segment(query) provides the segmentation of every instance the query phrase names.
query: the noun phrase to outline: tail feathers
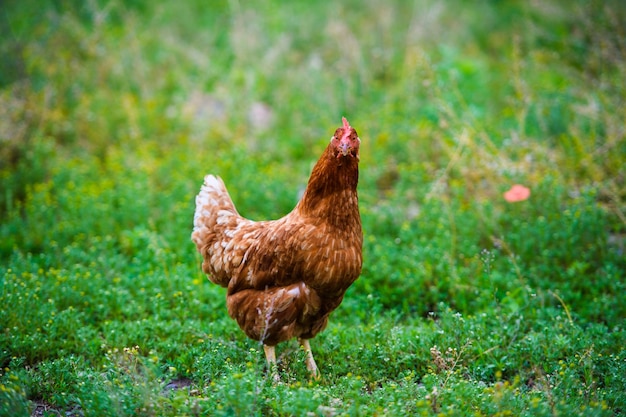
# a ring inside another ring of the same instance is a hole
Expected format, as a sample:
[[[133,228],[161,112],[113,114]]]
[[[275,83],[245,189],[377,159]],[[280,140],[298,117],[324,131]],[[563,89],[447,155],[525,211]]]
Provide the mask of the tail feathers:
[[[236,225],[240,218],[223,182],[219,177],[211,175],[207,175],[199,193],[196,197],[196,207],[194,215],[193,228],[191,239],[205,258],[208,256],[207,245],[211,245],[224,234],[226,230]]]
[[[196,197],[196,207],[194,215],[194,232],[204,227],[211,226],[211,224],[217,221],[217,216],[225,214],[238,215],[233,203],[221,178],[213,175],[208,175],[204,177],[204,182],[199,193]]]
[[[222,180],[218,176],[207,175],[199,193],[196,198],[196,207],[194,215],[194,225],[191,237],[203,259],[202,269],[209,277],[211,281],[224,287],[228,285],[234,271],[243,261],[247,248],[246,241],[236,234],[242,230],[242,225],[251,223],[239,215],[232,201]]]

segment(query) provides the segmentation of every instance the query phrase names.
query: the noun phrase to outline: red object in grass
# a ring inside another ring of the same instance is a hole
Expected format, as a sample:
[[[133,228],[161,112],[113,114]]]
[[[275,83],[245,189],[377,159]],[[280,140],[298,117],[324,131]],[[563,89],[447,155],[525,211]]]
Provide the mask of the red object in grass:
[[[529,188],[518,184],[516,184],[511,187],[511,189],[504,193],[504,198],[508,203],[520,202],[528,199],[531,193]]]

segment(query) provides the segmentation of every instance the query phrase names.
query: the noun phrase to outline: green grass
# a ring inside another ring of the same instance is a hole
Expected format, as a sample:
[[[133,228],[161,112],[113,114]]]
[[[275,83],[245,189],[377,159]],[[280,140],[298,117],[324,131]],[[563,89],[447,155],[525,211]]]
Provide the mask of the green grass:
[[[350,1],[319,3],[264,0],[251,5],[240,2],[55,1],[45,5],[29,0],[9,2],[0,12],[0,283],[0,415],[152,416],[239,415],[613,416],[626,414],[626,203],[626,105],[626,7],[619,1],[566,2]],[[363,272],[312,347],[323,377],[310,382],[296,342],[278,346],[282,381],[277,384],[266,375],[262,347],[247,338],[226,314],[224,290],[210,283],[199,269],[199,256],[190,240],[195,195],[206,172],[223,176],[242,215],[255,219],[277,218],[290,211],[341,116],[347,117],[363,139],[359,193],[365,235]],[[528,201],[507,204],[502,195],[515,182],[533,191]]]

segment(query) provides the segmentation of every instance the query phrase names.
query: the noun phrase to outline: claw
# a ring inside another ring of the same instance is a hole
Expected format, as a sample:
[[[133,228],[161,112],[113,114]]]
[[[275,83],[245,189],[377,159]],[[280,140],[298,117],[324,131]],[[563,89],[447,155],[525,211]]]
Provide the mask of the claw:
[[[304,350],[305,350],[306,356],[305,360],[306,366],[310,373],[313,379],[318,380],[321,378],[321,375],[314,359],[310,345],[309,340],[307,339],[299,339],[299,342]]]
[[[270,372],[275,383],[280,382],[280,375],[279,377],[275,353],[275,347],[273,346],[263,345],[264,350],[268,366],[269,372]]]

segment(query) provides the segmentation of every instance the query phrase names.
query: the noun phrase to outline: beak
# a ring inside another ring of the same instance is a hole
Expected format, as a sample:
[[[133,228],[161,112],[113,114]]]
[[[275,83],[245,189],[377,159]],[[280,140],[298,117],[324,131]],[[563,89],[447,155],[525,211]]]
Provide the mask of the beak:
[[[339,152],[337,156],[339,157],[340,155],[345,157],[346,156],[350,155],[352,156],[353,147],[351,143],[348,139],[344,138],[340,142],[337,147],[337,149]]]
[[[344,142],[339,145],[339,149],[341,153],[343,156],[347,156],[350,152],[351,151],[351,147],[348,143]]]

